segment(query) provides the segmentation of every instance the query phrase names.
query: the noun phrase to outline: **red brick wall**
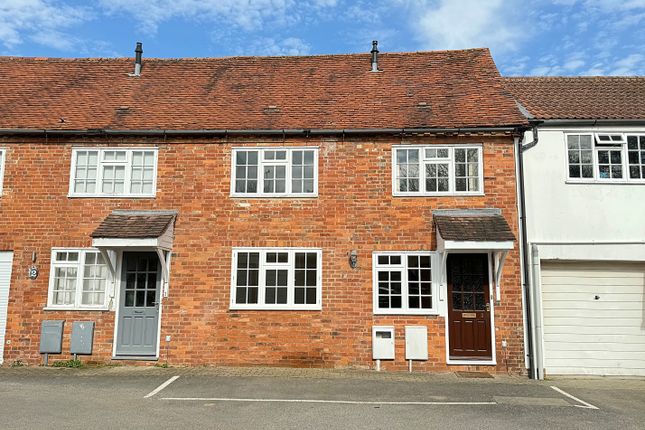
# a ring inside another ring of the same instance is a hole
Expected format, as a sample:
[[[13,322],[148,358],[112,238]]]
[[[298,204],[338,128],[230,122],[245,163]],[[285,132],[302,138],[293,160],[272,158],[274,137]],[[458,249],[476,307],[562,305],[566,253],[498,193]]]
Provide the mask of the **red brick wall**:
[[[0,250],[15,251],[5,349],[5,364],[18,360],[34,364],[39,362],[38,345],[41,319],[66,319],[64,350],[69,351],[69,332],[73,320],[96,320],[95,351],[90,360],[109,361],[112,351],[114,312],[81,312],[43,311],[47,298],[51,247],[90,247],[90,232],[114,209],[178,209],[171,271],[170,294],[163,307],[161,359],[166,360],[165,335],[171,335],[167,359],[170,364],[259,365],[332,367],[371,367],[371,326],[389,324],[396,326],[396,361],[383,363],[383,369],[404,369],[404,325],[428,325],[430,361],[415,363],[416,370],[463,369],[445,364],[444,317],[376,316],[372,314],[372,283],[371,252],[389,250],[436,250],[432,209],[499,207],[517,235],[516,197],[513,146],[511,136],[476,136],[468,137],[433,137],[403,141],[413,143],[484,143],[485,197],[391,197],[391,147],[401,139],[324,140],[319,139],[295,140],[179,141],[175,142],[110,140],[110,146],[159,146],[157,196],[153,199],[67,198],[72,143],[68,141],[0,141],[0,147],[8,148],[3,195],[0,199]],[[323,249],[323,311],[228,311],[232,246],[318,247]],[[231,146],[284,145],[319,145],[319,198],[303,199],[248,199],[230,198]],[[495,307],[498,367],[494,371],[524,372],[522,318],[517,246],[508,256],[504,270],[501,304]],[[33,251],[38,252],[39,279],[30,281],[26,275]],[[358,269],[349,268],[347,253],[355,248],[358,252]],[[78,147],[109,143],[97,140],[93,143],[75,142]],[[506,351],[501,348],[502,338],[509,342]]]

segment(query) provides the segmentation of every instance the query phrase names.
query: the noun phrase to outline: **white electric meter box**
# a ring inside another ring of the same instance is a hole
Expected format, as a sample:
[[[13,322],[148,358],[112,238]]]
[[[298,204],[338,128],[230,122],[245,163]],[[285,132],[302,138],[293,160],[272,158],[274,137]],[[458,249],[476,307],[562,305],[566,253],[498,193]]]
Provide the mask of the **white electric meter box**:
[[[374,326],[372,329],[373,355],[373,360],[393,360],[395,356],[394,327],[390,326]]]
[[[406,360],[428,360],[428,345],[427,326],[405,326],[405,333]]]

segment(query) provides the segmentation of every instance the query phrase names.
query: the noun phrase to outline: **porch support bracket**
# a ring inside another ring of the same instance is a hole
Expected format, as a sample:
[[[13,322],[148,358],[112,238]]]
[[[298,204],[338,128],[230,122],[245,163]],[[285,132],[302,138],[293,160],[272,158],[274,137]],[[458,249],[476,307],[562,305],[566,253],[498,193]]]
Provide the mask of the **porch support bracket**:
[[[495,281],[495,299],[498,304],[501,300],[501,291],[500,286],[502,275],[502,271],[504,266],[505,260],[508,254],[509,250],[502,251],[494,252],[494,259]]]

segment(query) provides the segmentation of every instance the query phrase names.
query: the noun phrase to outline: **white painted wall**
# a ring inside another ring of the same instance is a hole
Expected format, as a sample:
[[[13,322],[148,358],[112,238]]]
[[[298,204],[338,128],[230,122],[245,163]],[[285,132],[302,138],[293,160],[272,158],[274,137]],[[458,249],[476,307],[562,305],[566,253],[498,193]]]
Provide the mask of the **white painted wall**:
[[[645,184],[627,184],[567,183],[567,156],[565,132],[634,132],[645,133],[645,124],[641,127],[539,127],[539,144],[524,153],[528,242],[539,244],[540,259],[584,259],[645,261]],[[632,245],[616,244],[587,244],[592,241],[609,242],[624,242],[643,241],[643,244]],[[532,141],[531,133],[526,133],[525,142]],[[567,245],[545,243],[571,243]]]

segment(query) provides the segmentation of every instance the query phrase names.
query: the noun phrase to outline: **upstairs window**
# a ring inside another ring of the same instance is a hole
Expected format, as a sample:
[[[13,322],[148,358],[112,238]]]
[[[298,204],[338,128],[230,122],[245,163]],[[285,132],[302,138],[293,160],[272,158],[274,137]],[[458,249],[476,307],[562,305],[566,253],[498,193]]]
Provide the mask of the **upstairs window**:
[[[645,135],[635,135],[619,133],[590,133],[586,134],[566,134],[568,173],[569,180],[608,182],[636,182],[645,180]]]
[[[233,268],[231,294],[231,309],[280,310],[321,310],[321,285],[322,253],[320,249],[262,248],[241,248],[233,250]]]
[[[480,195],[483,191],[483,174],[482,151],[481,146],[449,146],[434,145],[419,147],[394,147],[393,162],[393,195],[402,196],[427,195],[431,196],[442,195]]]
[[[233,152],[233,170],[231,192],[232,196],[261,197],[311,197],[317,195],[318,169],[318,150],[314,148],[255,148],[251,149],[235,148]]]
[[[4,167],[6,150],[0,148],[0,197],[2,194],[3,187]]]
[[[154,197],[156,189],[157,149],[132,149],[110,148],[105,149],[87,148],[87,149],[73,149],[70,185],[70,196],[77,197]]]

